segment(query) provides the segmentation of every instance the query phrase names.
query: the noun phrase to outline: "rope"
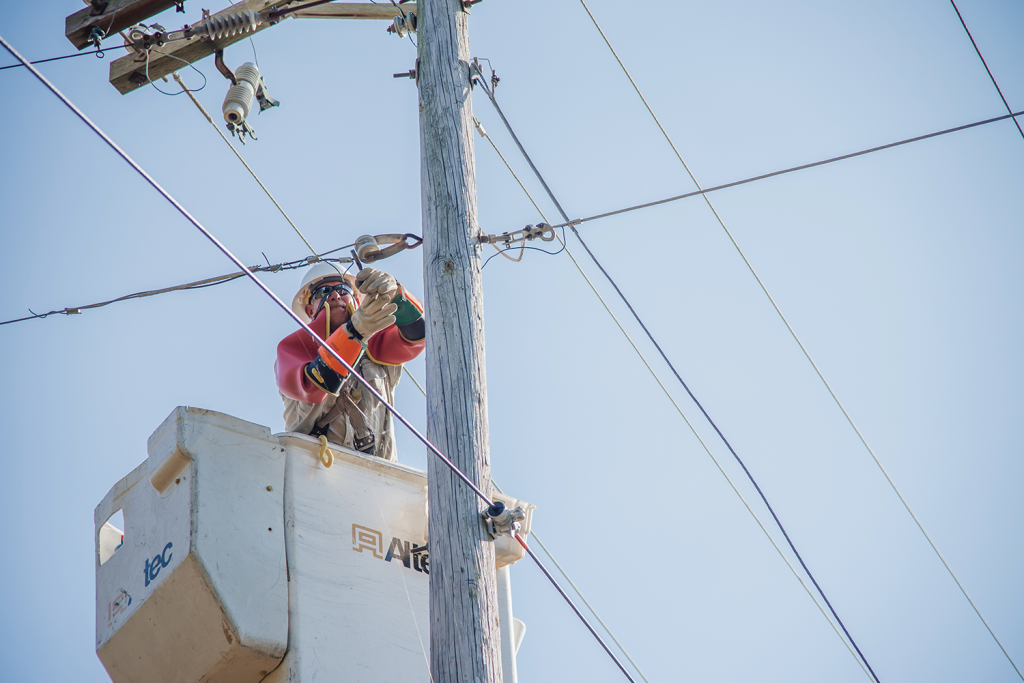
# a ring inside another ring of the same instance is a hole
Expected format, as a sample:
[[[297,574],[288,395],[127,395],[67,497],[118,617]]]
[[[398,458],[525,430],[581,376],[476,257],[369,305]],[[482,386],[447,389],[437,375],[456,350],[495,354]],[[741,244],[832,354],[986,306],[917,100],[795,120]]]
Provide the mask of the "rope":
[[[210,123],[228,146],[249,172],[302,240],[313,254],[317,253],[308,241],[278,202],[236,149],[226,137],[212,118],[186,85],[178,73],[174,72],[173,77],[203,115]]]
[[[998,93],[1008,112],[1012,113],[1012,110],[994,77],[986,61],[982,55],[978,46],[966,24],[954,0],[950,0],[953,7],[976,52]],[[1014,118],[1014,122],[1023,140],[1024,138],[1024,133],[1018,121]],[[1018,675],[1021,675],[1019,668]],[[1017,668],[1014,663],[1014,668]]]
[[[329,468],[333,465],[334,459],[333,452],[328,447],[328,441],[326,435],[319,435],[319,450],[318,457],[325,468]]]
[[[486,506],[490,506],[492,502],[479,487],[431,442],[424,436],[379,393],[370,382],[357,373],[354,368],[304,322],[225,246],[108,136],[37,70],[29,64],[1,35],[0,44],[21,62],[95,133],[122,158],[218,249],[238,267],[316,343],[323,348],[349,372],[419,440],[448,467],[450,471],[465,483]],[[635,683],[623,666],[550,574],[536,555],[527,547],[527,551],[544,574],[631,683]],[[516,539],[526,548],[524,543],[517,533]]]
[[[830,385],[824,377],[823,374],[813,359],[804,345],[799,338],[774,299],[770,294],[763,282],[759,277],[733,236],[718,213],[715,209],[710,200],[702,190],[702,195],[721,226],[729,238],[733,245],[756,280],[764,293],[783,322],[822,382],[835,402],[842,412],[864,446],[869,453],[889,484],[911,516],[918,527],[936,554],[976,613],[988,631],[1013,667],[1020,678],[1024,681],[1024,676],[1008,653],[991,627],[980,612],[980,610],[968,593],[932,539],[923,526],[916,514],[915,514],[902,494],[899,490],[871,447],[862,433],[855,423],[850,415],[843,405]],[[639,96],[671,147],[691,178],[695,185],[700,189],[700,185],[694,175],[686,164],[681,155],[648,103],[633,79],[610,43],[591,12],[587,6],[585,0],[580,0],[585,10],[586,10],[592,21],[622,69]],[[1004,103],[1010,113],[1007,117],[999,117],[1001,118],[1005,118],[1014,116],[1004,98]],[[858,654],[860,651],[854,642],[854,647],[857,648]],[[1019,123],[1018,125],[1015,118],[1013,123],[1017,124],[1019,130]],[[576,233],[575,227],[572,232]],[[971,36],[972,43],[974,43],[973,38]],[[870,664],[868,664],[868,668],[871,669]],[[875,676],[875,680],[878,681],[877,676]],[[958,9],[957,11],[958,16],[960,16]],[[954,4],[954,9],[956,9],[955,2]],[[966,26],[964,23],[964,27],[966,31]],[[1000,90],[1000,95],[1002,98],[1002,94]],[[995,83],[994,77],[992,82]],[[803,564],[802,558],[800,563]],[[873,669],[871,674],[874,675]],[[963,20],[961,16],[961,24]],[[977,47],[975,43],[975,47],[977,51]],[[986,65],[986,71],[988,68],[986,63]],[[991,76],[991,72],[989,72],[990,78]],[[1024,132],[1022,132],[1022,136],[1024,136]],[[828,602],[827,598],[825,598],[826,602]],[[836,615],[837,621],[839,617]],[[839,625],[843,625],[841,621]],[[847,635],[849,638],[849,634],[847,631]],[[981,56],[978,50],[979,57]],[[674,367],[672,372],[675,372]],[[729,450],[732,450],[731,445]],[[739,460],[738,455],[736,460]],[[743,470],[746,470],[745,465]],[[843,627],[846,632],[845,625],[844,627]],[[810,578],[814,581],[813,577]],[[824,598],[824,594],[821,596]],[[718,431],[716,426],[715,429]],[[798,554],[797,557],[800,559]],[[865,663],[867,664],[866,658]],[[672,367],[670,363],[670,368]],[[757,486],[755,482],[755,487]]]
[[[667,356],[624,295],[579,234],[574,225],[568,225],[598,267],[609,281],[680,383],[717,433],[756,489],[798,560],[859,656],[863,660],[876,683],[880,683],[867,661],[799,553],[771,505],[745,465],[709,415],[677,372]],[[502,112],[492,93],[482,81],[478,80],[514,140],[565,221],[570,224],[569,218],[538,171]]]
[[[668,399],[694,435],[742,503],[804,589],[858,664],[871,679],[869,672],[817,600],[800,575],[759,519],[703,439],[695,429],[660,378],[606,302],[567,246],[561,237],[563,248],[594,293]],[[542,219],[547,223],[547,218],[539,208],[537,209]],[[636,665],[623,647],[623,652],[628,659]],[[616,639],[609,629],[605,626],[613,640]],[[520,184],[529,197],[529,192]],[[600,621],[600,617],[594,612],[595,617]],[[638,666],[637,671],[644,677]],[[530,197],[536,207],[536,202]],[[566,575],[571,584],[571,579]]]

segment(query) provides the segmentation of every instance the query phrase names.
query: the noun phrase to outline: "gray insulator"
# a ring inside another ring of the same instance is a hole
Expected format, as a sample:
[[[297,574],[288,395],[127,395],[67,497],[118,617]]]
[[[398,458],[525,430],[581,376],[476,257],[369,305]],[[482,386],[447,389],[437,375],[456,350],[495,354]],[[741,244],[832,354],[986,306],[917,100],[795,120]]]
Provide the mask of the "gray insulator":
[[[237,68],[234,73],[235,76],[238,81],[245,81],[252,85],[254,89],[258,89],[260,82],[260,74],[258,69],[254,63],[250,62],[246,62]]]
[[[193,27],[195,35],[204,35],[212,40],[256,30],[259,25],[263,23],[262,16],[251,10],[244,11],[218,16],[211,16],[201,26]]]
[[[227,123],[240,124],[246,119],[251,109],[255,95],[255,89],[249,82],[240,80],[238,84],[230,87],[223,105],[224,118]]]

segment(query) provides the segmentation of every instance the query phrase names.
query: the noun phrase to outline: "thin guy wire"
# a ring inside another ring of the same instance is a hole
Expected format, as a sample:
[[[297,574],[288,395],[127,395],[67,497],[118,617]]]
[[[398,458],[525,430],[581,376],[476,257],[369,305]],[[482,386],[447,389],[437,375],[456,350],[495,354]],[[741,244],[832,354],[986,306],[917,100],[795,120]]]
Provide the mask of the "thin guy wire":
[[[852,645],[866,665],[876,683],[881,683],[873,670],[804,561],[765,495],[739,456],[685,382],[628,300],[576,230],[575,226],[569,226],[589,255],[611,284],[646,334],[675,376],[721,439],[754,486],[798,560]],[[558,209],[564,220],[569,221],[568,216],[555,197],[527,153],[505,117],[491,91],[478,78],[478,82],[484,90],[522,153],[544,187],[552,201]]]
[[[239,268],[296,323],[301,327],[314,342],[326,351],[350,373],[419,440],[432,452],[489,507],[492,502],[479,487],[387,401],[382,395],[328,344],[322,339],[228,249],[111,139],[39,72],[26,61],[1,35],[0,44],[22,63],[71,110],[207,238],[212,243]],[[631,683],[635,683],[626,670],[564,591],[546,569],[543,564],[517,535],[519,541],[552,584]]]
[[[691,422],[690,422],[654,370],[634,342],[598,291],[595,286],[583,270],[571,252],[563,242],[566,252],[607,311],[649,371],[682,418],[729,484],[754,519],[790,569],[826,619],[829,624],[836,632],[855,660],[861,667],[869,677],[869,681],[871,677],[868,670],[864,668],[864,665],[836,627],[801,577],[795,568],[769,533],[726,472],[703,439],[697,432]],[[790,544],[791,549],[793,544]],[[800,554],[797,554],[798,559]],[[794,554],[796,552],[794,547]]]
[[[707,196],[703,195],[706,202],[755,279],[815,371],[884,476],[934,551],[1020,678],[1024,681],[1024,676],[1004,647],[985,618],[928,533],[901,493],[860,430],[829,384],[760,278]],[[700,185],[686,164],[678,150],[639,89],[587,6],[585,0],[580,0],[597,29],[664,136],[696,186],[700,189]]]
[[[637,210],[697,196],[797,171],[804,170],[911,143],[1009,119],[1014,119],[1016,124],[1015,117],[1024,115],[1024,111],[1013,113],[906,139],[899,141],[819,161],[768,173],[728,183],[670,197],[570,221],[563,224],[552,226],[556,228],[579,224]]]
[[[176,70],[173,75],[175,80],[186,93],[191,100],[245,167],[271,200],[298,235],[314,255],[317,253],[278,202],[236,149],[226,137],[185,83]]]
[[[982,55],[978,46],[966,24],[954,0],[950,0],[953,7],[976,52],[998,93],[1008,112],[1013,112],[994,77],[986,61]],[[1018,121],[1014,118],[1014,122],[1023,140],[1024,138],[1024,133]]]
[[[611,630],[605,623],[566,572],[561,566],[550,551],[543,543],[534,529],[531,529],[530,536],[537,542],[583,602],[619,648],[625,655],[646,683],[650,683],[645,675],[636,663],[630,656]],[[498,493],[503,493],[502,489],[492,477],[491,482],[492,486],[500,492]]]
[[[403,365],[403,370],[413,383],[418,388],[426,399],[427,395],[424,389],[408,369],[404,363]]]
[[[525,542],[520,535],[516,532],[515,537],[530,556],[538,567],[572,609],[605,651],[613,660],[630,683],[635,683],[634,679],[629,673],[621,662],[615,656],[607,645],[550,573],[534,552]]]
[[[703,439],[695,429],[662,381],[608,305],[563,240],[559,238],[564,250],[643,363],[664,393],[748,511],[768,539],[795,576],[821,613],[870,680],[871,675],[810,590],[803,579],[759,519]],[[643,674],[627,652],[592,608],[591,610],[626,656],[643,678]],[[520,183],[524,191],[537,209],[542,219],[547,222],[545,214],[539,208],[526,188]],[[497,153],[504,159],[492,139],[492,145]],[[577,589],[581,599],[586,600]],[[566,579],[572,583],[567,574]]]

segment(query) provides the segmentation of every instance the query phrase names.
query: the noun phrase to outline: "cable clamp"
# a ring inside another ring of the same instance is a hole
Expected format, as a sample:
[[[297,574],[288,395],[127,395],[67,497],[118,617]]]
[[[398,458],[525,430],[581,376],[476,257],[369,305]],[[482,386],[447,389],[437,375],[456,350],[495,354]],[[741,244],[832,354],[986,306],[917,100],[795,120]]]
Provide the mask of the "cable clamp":
[[[539,238],[544,241],[553,241],[555,238],[554,228],[548,224],[539,222],[536,226],[528,225],[521,230],[494,235],[480,234],[477,238],[481,243],[488,244],[495,244],[499,242],[503,243],[507,248],[514,243],[529,241]]]
[[[494,541],[503,535],[514,537],[518,534],[521,528],[521,524],[526,518],[526,514],[521,506],[510,510],[502,501],[494,501],[481,515],[484,520],[487,530]]]

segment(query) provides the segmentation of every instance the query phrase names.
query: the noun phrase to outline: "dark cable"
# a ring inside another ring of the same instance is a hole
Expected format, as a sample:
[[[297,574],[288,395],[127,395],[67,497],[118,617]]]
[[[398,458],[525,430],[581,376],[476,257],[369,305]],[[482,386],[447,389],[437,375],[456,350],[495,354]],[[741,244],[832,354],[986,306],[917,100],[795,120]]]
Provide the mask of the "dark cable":
[[[517,533],[515,537],[537,565],[538,567],[565,600],[605,651],[613,660],[625,676],[631,683],[635,683],[635,681],[620,661],[616,658],[607,645],[556,581],[533,551],[527,545],[523,540],[521,536]]]
[[[171,93],[161,90],[149,76],[150,53],[155,52],[159,55],[172,58],[182,62],[194,70],[203,78],[204,82],[202,86],[189,92],[195,93],[199,92],[207,86],[208,82],[204,73],[199,70],[191,63],[172,54],[161,52],[153,47],[146,49],[146,63],[145,70],[147,82],[151,85],[160,93],[167,96],[178,96],[185,93],[185,89],[175,93]]]
[[[559,254],[564,250],[564,246],[556,252],[550,252],[546,250],[535,247],[526,246],[522,247],[514,246],[512,247],[505,248],[487,258],[481,267],[481,271],[490,261],[490,260],[508,251],[519,249],[521,248],[527,250],[535,250],[548,255],[555,255]]]
[[[306,324],[249,269],[140,166],[40,73],[25,61],[1,35],[0,44],[29,68],[31,72],[94,132],[120,156],[181,214],[227,257],[290,317],[303,329],[312,340],[346,368],[383,406],[435,455],[489,507],[493,503],[470,478],[424,436],[377,391],[373,384],[364,378],[329,345]],[[538,558],[531,552],[531,556],[578,616],[601,643],[605,650],[626,676],[631,683],[635,683],[615,656],[611,652],[550,574],[545,571]]]
[[[998,93],[1008,112],[1012,113],[1012,110],[1001,90],[980,50],[965,22],[954,0],[950,0],[953,7],[976,52]],[[1024,133],[1018,121],[1014,118],[1014,122],[1024,140]]]
[[[38,64],[55,61],[91,54],[101,54],[107,50],[116,49],[123,46],[115,46],[117,47],[101,49],[87,52],[81,52],[69,55],[30,62],[32,64]],[[21,63],[0,67],[0,70],[22,67],[25,65]]]
[[[31,316],[0,322],[0,326],[33,319],[42,319],[54,314],[74,315],[86,310],[98,308],[122,301],[149,297],[176,291],[206,288],[226,283],[242,277],[245,273],[233,273],[209,278],[198,281],[155,290],[149,290],[126,295],[102,302],[50,311],[43,314],[36,314],[30,309]],[[305,258],[275,265],[249,267],[254,272],[278,272],[284,270],[291,270],[308,266],[318,262],[342,261],[338,259],[321,258],[315,262]]]
[[[588,254],[615,290],[675,376],[741,467],[763,501],[796,557],[835,618],[867,667],[876,683],[880,683],[878,678],[799,553],[780,520],[761,489],[746,466],[708,413],[676,370],[668,357],[625,296],[579,234],[574,225],[568,225]],[[488,96],[507,129],[523,155],[567,224],[570,220],[525,150],[500,108],[491,90],[478,77],[477,82]]]
[[[554,227],[562,227],[579,224],[658,205],[705,194],[797,171],[811,168],[911,143],[1012,118],[1017,124],[1015,117],[1024,115],[1024,110],[976,122],[883,145],[823,160],[720,185],[608,212],[584,218],[576,219]]]

